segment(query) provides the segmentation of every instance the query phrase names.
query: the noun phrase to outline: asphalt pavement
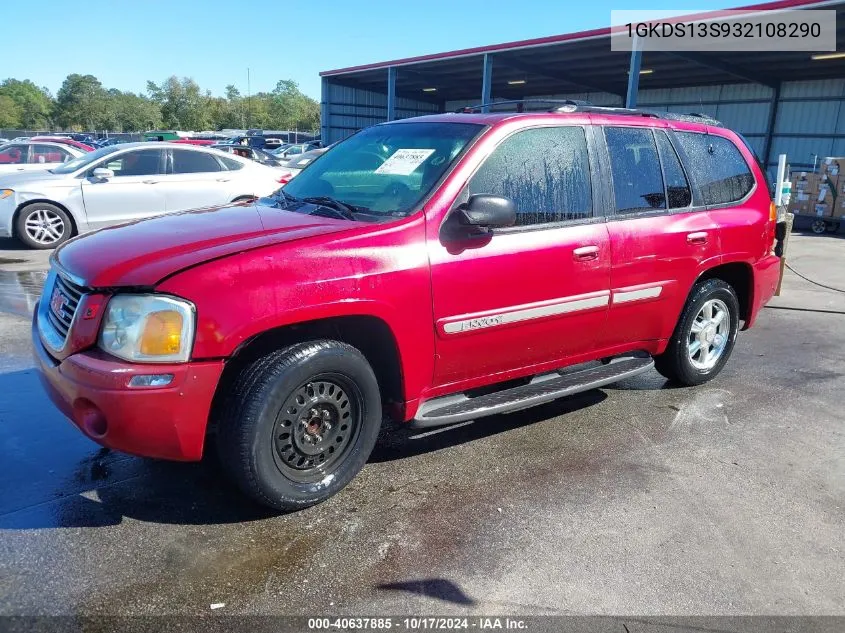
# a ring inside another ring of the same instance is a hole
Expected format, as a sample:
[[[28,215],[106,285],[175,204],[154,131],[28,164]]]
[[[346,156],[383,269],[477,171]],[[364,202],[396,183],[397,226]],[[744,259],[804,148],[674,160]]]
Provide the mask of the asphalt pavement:
[[[717,380],[698,388],[670,388],[656,372],[538,408],[428,434],[385,434],[365,470],[345,490],[324,504],[292,515],[276,516],[243,499],[223,478],[213,460],[197,464],[177,464],[136,458],[102,449],[76,431],[48,402],[31,367],[28,318],[43,279],[48,254],[23,251],[0,239],[0,615],[197,614],[442,614],[845,615],[845,437],[845,336],[845,294],[817,287],[787,272],[783,295],[763,311],[755,328],[740,334],[732,359]],[[794,235],[789,262],[800,273],[845,291],[845,239],[833,236]]]

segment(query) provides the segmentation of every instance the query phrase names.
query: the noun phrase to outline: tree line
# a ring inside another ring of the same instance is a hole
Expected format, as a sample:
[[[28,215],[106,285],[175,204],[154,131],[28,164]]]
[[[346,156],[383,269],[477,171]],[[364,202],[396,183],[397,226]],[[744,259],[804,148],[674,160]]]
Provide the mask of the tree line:
[[[319,127],[320,108],[318,103],[301,92],[293,80],[280,80],[271,92],[260,92],[249,97],[242,95],[234,85],[227,86],[225,97],[214,97],[209,90],[203,91],[193,79],[173,76],[158,84],[148,80],[146,94],[105,88],[94,75],[69,74],[54,97],[48,90],[30,81],[10,78],[0,82],[0,128],[15,129],[82,131],[108,130],[115,132],[140,132],[153,129],[202,130],[260,128],[313,130]]]

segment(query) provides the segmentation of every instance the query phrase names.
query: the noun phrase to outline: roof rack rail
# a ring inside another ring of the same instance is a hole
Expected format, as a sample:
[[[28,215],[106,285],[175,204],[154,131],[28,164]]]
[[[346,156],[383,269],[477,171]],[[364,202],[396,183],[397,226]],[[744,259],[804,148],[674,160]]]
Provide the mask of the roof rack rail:
[[[456,113],[478,113],[485,107],[509,105],[544,104],[554,106],[546,112],[557,113],[569,113],[573,112],[598,113],[659,118],[659,114],[644,110],[605,106],[597,106],[588,101],[578,100],[534,99],[530,98],[519,100],[506,100],[467,106],[457,109]]]
[[[637,116],[653,118],[660,118],[659,114],[652,111],[630,108],[607,106],[589,106],[578,108],[577,111],[582,112],[602,114],[624,115],[629,116]],[[562,111],[572,111],[570,110],[559,110]]]
[[[697,123],[702,123],[716,127],[725,127],[722,122],[706,114],[696,113],[678,113],[666,112],[661,114],[662,118],[669,120]]]
[[[582,107],[591,105],[590,101],[563,99],[565,100],[529,98],[528,99],[510,100],[506,100],[483,103],[458,108],[454,113],[474,113],[478,112],[485,107],[490,107],[506,105],[533,104],[552,104],[558,106],[570,106]]]

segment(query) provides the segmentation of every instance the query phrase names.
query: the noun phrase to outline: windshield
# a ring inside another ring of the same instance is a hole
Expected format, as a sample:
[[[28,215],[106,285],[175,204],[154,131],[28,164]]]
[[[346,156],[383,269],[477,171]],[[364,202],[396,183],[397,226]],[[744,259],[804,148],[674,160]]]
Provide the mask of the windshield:
[[[300,199],[328,196],[368,214],[379,215],[405,215],[412,211],[433,187],[471,140],[482,130],[483,126],[463,123],[420,123],[395,123],[370,127],[344,141],[323,155],[318,162],[301,173],[284,187],[284,194]]]
[[[55,174],[67,174],[72,173],[93,163],[101,158],[121,149],[121,146],[116,144],[100,148],[85,154],[49,171]]]

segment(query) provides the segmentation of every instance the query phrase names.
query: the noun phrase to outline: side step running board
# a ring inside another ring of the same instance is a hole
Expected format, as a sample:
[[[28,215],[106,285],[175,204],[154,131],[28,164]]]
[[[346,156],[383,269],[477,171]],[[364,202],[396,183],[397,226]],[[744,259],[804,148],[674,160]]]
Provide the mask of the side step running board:
[[[496,414],[512,412],[549,402],[562,397],[597,388],[637,375],[651,369],[655,362],[649,357],[628,357],[612,361],[608,364],[563,375],[556,373],[538,375],[528,384],[471,398],[461,394],[440,397],[425,402],[421,405],[411,426],[415,428],[426,428],[456,423]]]

